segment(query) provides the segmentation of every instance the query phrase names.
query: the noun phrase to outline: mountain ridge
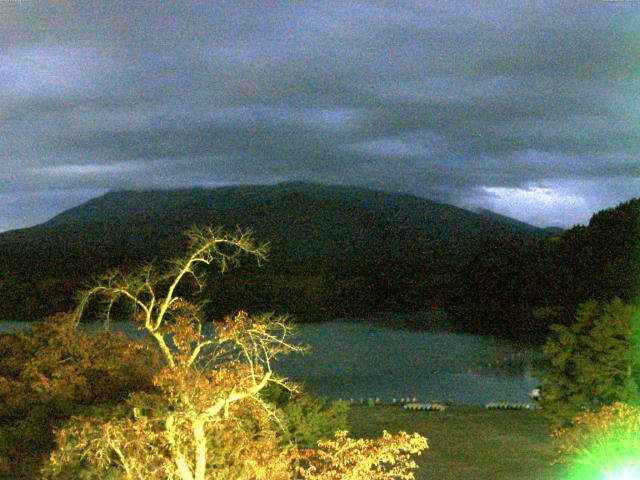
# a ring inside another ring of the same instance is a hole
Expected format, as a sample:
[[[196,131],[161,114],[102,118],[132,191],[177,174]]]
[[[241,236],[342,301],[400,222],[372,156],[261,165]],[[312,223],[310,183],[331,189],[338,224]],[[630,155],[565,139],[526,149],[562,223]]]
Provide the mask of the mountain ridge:
[[[442,207],[456,211],[464,215],[479,216],[492,220],[498,220],[528,230],[541,232],[548,229],[559,229],[559,227],[538,227],[516,219],[482,208],[476,211],[406,193],[377,190],[372,188],[333,184],[325,184],[302,181],[287,181],[275,184],[253,184],[231,185],[213,188],[203,187],[193,187],[174,189],[122,189],[112,190],[102,195],[89,200],[75,207],[70,208],[39,224],[33,226],[0,233],[0,237],[5,233],[28,230],[35,228],[54,226],[69,217],[73,212],[85,210],[91,206],[109,199],[131,196],[164,195],[164,194],[173,196],[197,192],[202,193],[218,193],[238,191],[243,190],[256,193],[263,193],[274,190],[297,192],[308,194],[322,195],[332,191],[336,193],[357,193],[360,197],[364,195],[411,199],[418,203],[431,205],[435,208]]]
[[[171,190],[113,191],[68,210],[37,226],[0,234],[0,253],[6,261],[0,267],[0,277],[8,288],[22,288],[29,302],[48,302],[47,298],[32,300],[26,285],[32,285],[46,297],[68,295],[95,275],[113,268],[126,270],[150,261],[160,261],[182,254],[187,244],[182,232],[194,225],[252,228],[257,239],[271,243],[270,261],[263,271],[272,276],[340,278],[344,279],[373,278],[387,289],[398,292],[407,286],[399,279],[410,278],[415,282],[428,275],[446,274],[447,265],[481,245],[484,240],[503,235],[540,238],[549,236],[544,230],[519,222],[481,216],[461,208],[406,194],[383,192],[366,188],[297,182],[272,185],[251,185]],[[36,308],[37,312],[50,313],[48,309]],[[67,305],[61,300],[55,305]]]
[[[0,234],[0,249],[12,243],[20,243],[26,248],[47,244],[65,254],[74,249],[84,250],[82,243],[101,244],[109,248],[125,247],[133,248],[138,240],[157,245],[162,255],[179,253],[164,238],[178,236],[191,225],[223,225],[229,228],[252,228],[258,237],[294,251],[303,243],[307,254],[313,251],[313,241],[319,242],[320,255],[336,255],[337,251],[328,247],[324,241],[356,244],[372,243],[379,248],[381,242],[414,240],[417,247],[429,250],[441,248],[449,244],[473,241],[490,236],[507,234],[537,237],[547,237],[545,230],[511,219],[483,216],[455,206],[436,202],[407,194],[383,192],[365,188],[297,182],[288,182],[274,185],[252,185],[166,190],[126,190],[112,191],[68,210],[37,226]],[[286,251],[277,251],[280,256],[286,256]]]

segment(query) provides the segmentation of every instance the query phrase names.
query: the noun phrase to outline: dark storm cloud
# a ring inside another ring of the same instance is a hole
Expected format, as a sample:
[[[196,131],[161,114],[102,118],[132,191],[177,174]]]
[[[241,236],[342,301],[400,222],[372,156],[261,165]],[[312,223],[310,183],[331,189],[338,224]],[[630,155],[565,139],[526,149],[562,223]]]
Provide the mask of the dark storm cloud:
[[[484,206],[539,224],[584,222],[593,210],[611,205],[640,191],[640,65],[640,5],[635,2],[484,2],[372,1],[338,2],[156,2],[151,9],[148,2],[0,2],[0,201],[7,213],[0,229],[26,225],[108,189],[216,185],[301,179],[358,184],[413,193],[471,207]]]

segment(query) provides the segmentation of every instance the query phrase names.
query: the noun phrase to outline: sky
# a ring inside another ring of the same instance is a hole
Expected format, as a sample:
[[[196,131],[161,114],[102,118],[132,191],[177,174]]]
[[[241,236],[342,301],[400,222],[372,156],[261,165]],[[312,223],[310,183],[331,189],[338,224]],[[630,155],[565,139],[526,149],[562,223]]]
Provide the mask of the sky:
[[[305,0],[276,1],[60,1],[0,0],[0,231],[37,224],[62,211],[111,190],[269,183],[293,180],[355,185],[408,193],[472,209],[485,208],[540,226],[585,224],[593,212],[640,195],[640,1],[555,0],[549,1]]]

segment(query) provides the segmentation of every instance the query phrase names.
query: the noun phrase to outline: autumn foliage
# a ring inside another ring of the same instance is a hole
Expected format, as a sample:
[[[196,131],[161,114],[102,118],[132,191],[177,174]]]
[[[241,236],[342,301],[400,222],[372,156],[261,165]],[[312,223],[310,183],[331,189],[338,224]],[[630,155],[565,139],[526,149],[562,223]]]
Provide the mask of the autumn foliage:
[[[17,478],[35,474],[54,446],[52,429],[59,427],[71,417],[91,405],[96,406],[121,403],[134,391],[152,391],[152,371],[161,365],[155,351],[143,343],[131,343],[121,334],[105,330],[91,336],[77,330],[72,317],[68,315],[58,315],[31,327],[28,331],[0,337],[0,478]]]
[[[403,431],[394,436],[385,431],[380,439],[353,439],[348,437],[348,432],[338,430],[334,439],[319,441],[317,449],[311,449],[306,452],[306,460],[307,466],[300,469],[301,477],[307,480],[410,480],[414,478],[413,471],[418,465],[410,458],[412,454],[419,454],[428,447],[426,439],[418,434],[409,435]]]
[[[85,403],[83,408],[68,408],[60,417],[61,421],[49,424],[49,442],[40,452],[51,452],[46,462],[41,456],[33,465],[42,465],[40,472],[43,478],[62,478],[143,480],[151,478],[179,480],[302,479],[314,480],[345,479],[411,479],[416,466],[409,456],[427,449],[426,439],[417,434],[384,434],[379,440],[351,440],[344,431],[337,431],[333,440],[320,440],[315,448],[307,448],[309,441],[326,432],[325,423],[343,418],[341,410],[328,408],[296,393],[299,388],[273,371],[273,362],[280,356],[304,350],[293,341],[293,326],[287,317],[268,314],[256,316],[241,312],[218,323],[206,321],[197,295],[204,284],[204,267],[215,264],[223,271],[236,264],[244,253],[262,260],[266,255],[266,246],[255,243],[250,233],[240,231],[230,234],[211,229],[190,231],[191,246],[186,256],[169,262],[163,270],[149,265],[129,274],[110,272],[82,294],[72,322],[64,325],[71,342],[67,356],[59,357],[60,346],[35,348],[36,367],[21,371],[14,365],[15,375],[33,396],[57,391],[62,402],[71,397],[71,404]],[[89,303],[101,300],[106,323],[113,312],[128,306],[146,339],[132,344],[120,338],[116,344],[107,334],[83,338],[89,347],[77,345],[75,324],[80,320]],[[300,399],[303,409],[276,405],[271,399],[272,385],[292,393],[291,399]],[[11,385],[1,378],[2,398],[6,401]],[[90,391],[92,398],[77,397],[77,392]],[[133,377],[135,388],[127,382]]]

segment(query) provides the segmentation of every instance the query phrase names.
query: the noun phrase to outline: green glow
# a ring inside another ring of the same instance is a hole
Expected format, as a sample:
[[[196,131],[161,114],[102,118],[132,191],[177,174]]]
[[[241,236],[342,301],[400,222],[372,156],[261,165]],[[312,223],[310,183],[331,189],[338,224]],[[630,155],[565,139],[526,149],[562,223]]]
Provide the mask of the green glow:
[[[568,462],[566,480],[640,480],[640,423],[636,418],[626,417],[625,420],[614,421],[609,427],[592,434],[591,441],[585,442]]]
[[[614,448],[608,452],[612,455],[608,457],[599,456],[605,454],[605,449],[601,452],[596,452],[599,458],[595,459],[591,459],[586,457],[577,458],[572,462],[567,475],[562,480],[640,480],[640,462],[638,461],[640,456],[637,450],[632,454],[627,451],[625,456]]]

